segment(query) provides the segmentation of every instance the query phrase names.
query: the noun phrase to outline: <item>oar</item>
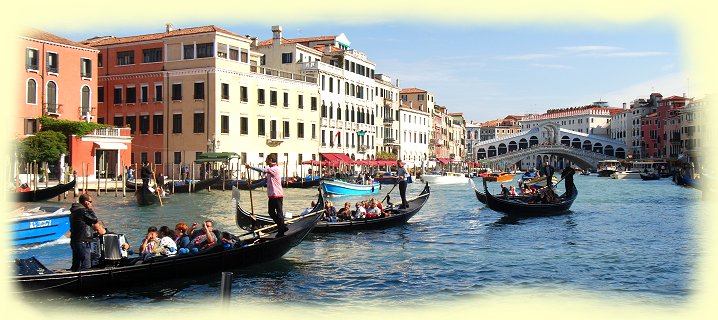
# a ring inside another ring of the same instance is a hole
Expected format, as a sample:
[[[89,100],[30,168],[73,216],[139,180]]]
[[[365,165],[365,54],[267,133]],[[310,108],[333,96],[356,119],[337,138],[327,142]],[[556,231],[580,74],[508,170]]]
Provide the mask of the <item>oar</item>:
[[[249,167],[248,169],[247,167],[247,183],[249,191],[251,213],[253,221],[253,229],[256,229],[257,223],[256,217],[254,211],[253,203],[252,190],[250,171]]]
[[[155,184],[156,188],[156,190],[161,207],[162,205],[163,207],[162,197],[160,191],[159,186],[156,180],[154,171],[153,170],[152,177],[153,175],[153,180]]]
[[[387,194],[382,200],[380,203],[383,203],[389,196],[389,195],[393,190],[399,183],[399,181],[397,181]]]
[[[308,214],[293,218],[285,221],[285,225],[293,223],[296,221],[316,214],[323,213],[327,210],[324,209],[309,213]],[[274,224],[260,228],[242,235],[241,236],[252,234],[258,234],[267,230],[269,230],[277,227],[277,224]]]

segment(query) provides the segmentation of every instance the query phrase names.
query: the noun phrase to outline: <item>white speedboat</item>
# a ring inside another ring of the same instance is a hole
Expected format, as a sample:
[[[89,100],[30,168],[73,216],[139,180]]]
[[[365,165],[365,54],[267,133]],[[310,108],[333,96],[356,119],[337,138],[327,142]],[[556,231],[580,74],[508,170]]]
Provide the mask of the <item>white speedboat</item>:
[[[631,170],[629,171],[616,171],[609,176],[613,179],[641,179],[640,175],[642,171]]]
[[[466,174],[454,172],[447,172],[442,174],[424,174],[420,177],[423,181],[429,183],[430,185],[439,184],[457,184],[468,183],[469,178],[464,175]]]

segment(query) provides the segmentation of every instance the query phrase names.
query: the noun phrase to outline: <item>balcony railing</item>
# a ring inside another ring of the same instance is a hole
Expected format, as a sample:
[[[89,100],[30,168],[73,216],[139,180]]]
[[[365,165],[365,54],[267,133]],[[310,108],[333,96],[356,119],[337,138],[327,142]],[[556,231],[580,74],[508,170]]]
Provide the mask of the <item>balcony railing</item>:
[[[383,142],[385,145],[388,144],[394,144],[396,143],[396,139],[392,138],[385,138],[384,137]]]
[[[57,66],[47,66],[47,68],[46,68],[48,73],[58,73],[59,69]]]
[[[102,128],[96,129],[92,131],[91,135],[96,136],[117,137],[121,136],[121,130],[129,130],[129,128],[115,128],[110,127],[106,128]]]
[[[383,123],[386,124],[392,124],[394,121],[395,120],[390,117],[386,117],[383,119]]]
[[[45,103],[43,113],[45,115],[58,115],[58,116],[62,114],[62,105],[60,104],[55,104]]]
[[[84,78],[92,78],[92,74],[89,72],[81,72],[81,77]]]
[[[262,67],[254,66],[250,66],[250,71],[252,72],[279,77],[307,82],[312,83],[317,83],[316,78],[299,74],[290,73],[290,72],[283,71]]]

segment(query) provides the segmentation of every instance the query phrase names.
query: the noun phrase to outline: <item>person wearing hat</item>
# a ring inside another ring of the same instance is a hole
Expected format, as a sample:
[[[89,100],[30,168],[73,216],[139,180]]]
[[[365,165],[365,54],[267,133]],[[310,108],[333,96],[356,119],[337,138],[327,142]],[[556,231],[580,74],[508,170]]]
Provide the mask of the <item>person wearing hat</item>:
[[[402,202],[400,208],[408,208],[409,205],[406,199],[406,195],[407,183],[408,173],[404,166],[405,162],[401,161],[402,160],[397,160],[397,172],[398,180],[400,195]]]

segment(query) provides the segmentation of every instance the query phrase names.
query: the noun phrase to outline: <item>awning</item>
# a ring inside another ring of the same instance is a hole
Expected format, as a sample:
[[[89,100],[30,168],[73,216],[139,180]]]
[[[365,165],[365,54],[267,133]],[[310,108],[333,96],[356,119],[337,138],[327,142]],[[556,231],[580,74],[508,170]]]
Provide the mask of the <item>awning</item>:
[[[206,152],[208,153],[203,153],[199,155],[195,161],[195,163],[210,162],[224,162],[228,161],[233,158],[239,158],[239,154],[232,152]]]
[[[115,142],[95,142],[94,144],[96,145],[96,149],[117,150],[125,150],[127,149],[127,145],[123,143]]]
[[[321,153],[322,157],[323,157],[327,160],[333,163],[341,163],[350,164],[354,163],[354,160],[342,153]]]
[[[438,161],[445,164],[451,162],[451,159],[447,158],[437,158],[437,162]]]

